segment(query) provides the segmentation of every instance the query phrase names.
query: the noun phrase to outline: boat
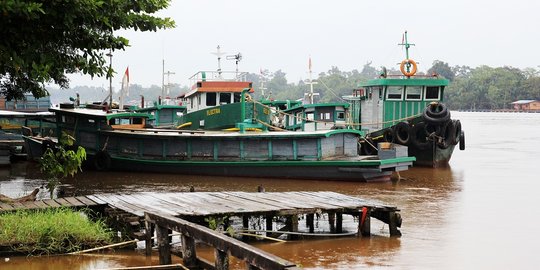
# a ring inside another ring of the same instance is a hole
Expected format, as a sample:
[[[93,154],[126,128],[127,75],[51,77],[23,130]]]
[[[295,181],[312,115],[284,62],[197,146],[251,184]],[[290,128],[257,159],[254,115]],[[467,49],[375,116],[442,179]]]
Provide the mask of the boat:
[[[71,106],[49,109],[55,114],[57,123],[57,137],[64,131],[75,138],[76,144],[85,147],[88,158],[84,165],[103,171],[111,170],[227,176],[264,177],[310,179],[360,181],[388,181],[393,172],[409,169],[414,159],[403,154],[397,145],[381,145],[380,153],[386,154],[383,159],[376,155],[366,156],[358,156],[356,142],[364,135],[362,131],[349,129],[302,132],[267,132],[240,130],[236,132],[224,131],[161,129],[152,128],[149,124],[151,117],[148,113],[103,111]],[[24,136],[25,140],[40,142],[31,136]],[[33,147],[44,148],[37,143]]]
[[[9,165],[12,161],[21,160],[26,160],[27,156],[26,146],[24,148],[24,141],[22,137],[22,133],[31,134],[51,134],[55,126],[52,120],[53,115],[49,112],[24,112],[16,111],[0,110],[0,165]]]
[[[392,142],[408,146],[409,155],[416,157],[415,165],[434,167],[444,166],[448,163],[457,144],[460,150],[465,150],[465,136],[459,119],[451,119],[450,109],[443,103],[445,87],[449,85],[447,80],[437,74],[417,75],[417,64],[414,60],[409,58],[409,49],[412,44],[408,43],[406,31],[403,43],[398,45],[405,46],[406,59],[401,62],[400,69],[402,74],[394,75],[389,75],[384,68],[380,77],[360,84],[358,89],[353,90],[353,95],[344,97],[350,104],[351,124],[354,128],[365,131],[367,135],[361,144],[361,153],[366,154],[374,154],[379,150],[375,146],[380,142]]]

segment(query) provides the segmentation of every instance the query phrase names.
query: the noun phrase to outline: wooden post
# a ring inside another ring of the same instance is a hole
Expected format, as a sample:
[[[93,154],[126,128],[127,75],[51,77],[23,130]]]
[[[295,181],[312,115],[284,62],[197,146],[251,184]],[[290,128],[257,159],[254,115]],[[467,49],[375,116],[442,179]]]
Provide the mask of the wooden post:
[[[243,224],[243,229],[245,230],[249,230],[249,216],[245,215],[242,216]],[[244,235],[242,237],[243,242],[244,241],[248,241],[249,237]]]
[[[331,233],[335,233],[336,231],[335,224],[335,220],[336,216],[334,212],[329,212],[328,214],[328,218],[330,230]]]
[[[369,208],[365,207],[364,207],[360,213],[359,220],[359,234],[362,236],[370,236],[371,234],[370,229],[371,225],[370,223],[370,219],[371,213],[370,215],[371,210]]]
[[[155,230],[155,224],[152,223],[147,220],[145,222],[146,235],[145,236],[145,255],[147,256],[151,256],[152,251],[152,247],[154,242],[152,238],[154,234]]]
[[[290,232],[298,232],[298,215],[294,214],[294,215],[287,216],[286,222],[286,226]],[[298,235],[288,234],[287,237],[289,240],[293,240],[298,239]]]
[[[159,253],[159,261],[160,265],[162,265],[171,264],[172,262],[170,250],[170,244],[168,240],[168,229],[164,227],[156,226],[157,238],[158,247]]]
[[[310,233],[314,233],[314,215],[312,212],[311,214],[307,214],[306,217],[306,227],[308,227]]]
[[[219,250],[220,249],[215,249],[214,255],[215,253],[215,269],[218,270],[228,270],[229,268],[229,259],[228,252]]]
[[[273,216],[271,215],[267,215],[265,216],[266,222],[266,230],[268,231],[272,231],[273,229]],[[273,234],[269,232],[268,233],[267,231],[266,236],[270,237]]]
[[[343,232],[342,228],[343,220],[343,214],[341,213],[336,213],[336,233],[341,233]]]
[[[182,245],[182,249],[183,261],[187,268],[193,268],[197,266],[197,259],[195,245],[195,241],[192,237],[188,236],[183,232],[182,231],[181,239]]]
[[[390,236],[401,236],[401,233],[397,227],[399,222],[400,217],[401,218],[399,214],[395,212],[389,212],[389,228]]]

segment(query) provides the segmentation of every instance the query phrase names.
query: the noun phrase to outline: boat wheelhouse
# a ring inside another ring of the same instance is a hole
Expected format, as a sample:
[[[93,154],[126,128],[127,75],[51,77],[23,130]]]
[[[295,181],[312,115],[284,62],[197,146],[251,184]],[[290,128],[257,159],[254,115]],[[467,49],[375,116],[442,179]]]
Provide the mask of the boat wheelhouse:
[[[443,102],[445,89],[449,81],[435,74],[429,75],[416,75],[417,63],[409,57],[408,51],[411,45],[407,39],[407,32],[405,32],[403,45],[406,49],[406,59],[401,62],[399,75],[388,75],[385,68],[379,77],[360,84],[359,89],[354,90],[352,95],[343,98],[350,102],[351,126],[366,132],[366,137],[361,144],[361,153],[366,154],[375,154],[378,150],[376,146],[378,142],[392,142],[409,146],[408,152],[410,156],[415,156],[417,165],[435,167],[447,165],[457,144],[461,150],[465,150],[464,135],[460,121],[456,119],[451,119],[450,111]]]
[[[180,117],[178,123],[179,128],[195,130],[199,129],[210,130],[255,128],[266,129],[266,125],[270,124],[271,116],[270,110],[266,107],[259,103],[249,102],[251,98],[249,94],[254,92],[251,82],[247,81],[247,73],[241,72],[203,71],[197,73],[190,78],[193,84],[191,90],[187,93],[179,96],[183,104],[187,109],[187,113]]]

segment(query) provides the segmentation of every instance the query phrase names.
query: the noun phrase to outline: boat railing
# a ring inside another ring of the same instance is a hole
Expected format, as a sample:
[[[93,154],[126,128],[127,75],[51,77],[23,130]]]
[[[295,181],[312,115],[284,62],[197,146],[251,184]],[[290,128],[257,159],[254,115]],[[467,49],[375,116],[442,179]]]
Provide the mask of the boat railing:
[[[441,77],[437,74],[425,75],[421,74],[417,74],[411,77],[414,78],[421,78],[436,79],[440,79]],[[386,75],[387,79],[388,77],[395,78],[405,79],[408,77],[401,74],[390,74]],[[383,76],[382,78],[384,78]]]
[[[247,72],[225,71],[200,71],[190,77],[191,84],[194,84],[199,81],[241,81],[239,82],[247,81],[247,77],[248,73]]]

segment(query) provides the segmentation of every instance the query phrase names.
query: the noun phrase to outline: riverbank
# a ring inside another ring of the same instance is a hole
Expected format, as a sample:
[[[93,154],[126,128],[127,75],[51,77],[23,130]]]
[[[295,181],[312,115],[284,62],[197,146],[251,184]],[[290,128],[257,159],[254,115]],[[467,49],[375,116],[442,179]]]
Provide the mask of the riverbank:
[[[50,209],[34,211],[26,210],[0,214],[0,254],[11,253],[32,255],[59,254],[76,251],[83,249],[107,244],[112,242],[112,234],[102,221],[91,221],[84,212],[62,208],[56,209]]]

